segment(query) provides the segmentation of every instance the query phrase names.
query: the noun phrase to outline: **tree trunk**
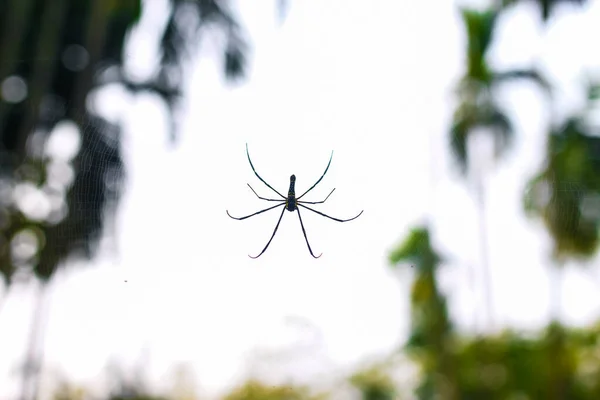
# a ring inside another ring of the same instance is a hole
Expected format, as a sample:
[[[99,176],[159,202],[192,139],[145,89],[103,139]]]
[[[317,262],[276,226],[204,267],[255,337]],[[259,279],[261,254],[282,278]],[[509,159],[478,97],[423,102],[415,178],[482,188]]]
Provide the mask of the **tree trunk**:
[[[550,289],[549,293],[550,301],[550,321],[560,323],[562,315],[562,278],[564,265],[561,261],[555,265],[550,267]]]
[[[6,303],[8,299],[10,286],[8,285],[6,285],[1,297],[0,298],[0,321],[1,319],[2,312]]]
[[[486,320],[485,324],[488,329],[493,329],[494,325],[494,319],[491,272],[489,261],[488,236],[488,229],[486,213],[486,206],[485,197],[486,193],[484,183],[484,176],[480,176],[478,184],[478,209],[479,215],[478,222],[479,228],[480,250],[481,263],[483,278],[484,295],[486,311]]]
[[[488,237],[488,227],[486,215],[486,196],[485,180],[487,176],[488,167],[487,162],[489,162],[491,156],[489,147],[492,143],[491,131],[475,131],[469,137],[469,142],[467,147],[470,172],[470,178],[474,187],[478,216],[479,256],[482,278],[482,283],[485,309],[482,330],[493,329],[494,325],[493,301],[492,290],[491,273],[489,260]]]
[[[20,399],[25,400],[34,400],[38,398],[39,378],[43,356],[43,341],[45,336],[46,308],[46,299],[48,291],[48,283],[42,281],[36,291],[36,302],[30,330],[30,334],[26,357],[22,376],[21,393]]]

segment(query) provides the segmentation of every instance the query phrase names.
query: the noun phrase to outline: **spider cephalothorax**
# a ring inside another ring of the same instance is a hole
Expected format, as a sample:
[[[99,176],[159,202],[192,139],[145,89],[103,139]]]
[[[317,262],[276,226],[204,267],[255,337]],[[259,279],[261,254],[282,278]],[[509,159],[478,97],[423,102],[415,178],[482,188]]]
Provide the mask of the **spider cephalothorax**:
[[[243,217],[237,218],[232,216],[226,211],[231,218],[238,220],[242,220],[284,205],[284,207],[270,239],[260,254],[254,257],[248,256],[252,258],[258,258],[265,252],[275,235],[282,219],[283,215],[286,210],[292,212],[297,211],[301,226],[310,254],[315,258],[319,258],[322,254],[318,256],[314,255],[308,241],[306,233],[300,213],[299,207],[302,207],[320,215],[339,222],[345,222],[353,220],[357,218],[362,214],[364,210],[360,212],[357,216],[345,220],[332,217],[306,206],[306,204],[321,204],[325,202],[335,189],[335,187],[324,200],[316,202],[301,201],[300,199],[314,188],[324,177],[331,163],[333,152],[331,154],[329,162],[322,176],[318,179],[316,183],[300,196],[296,198],[295,193],[295,185],[296,179],[295,175],[290,175],[290,184],[287,198],[272,187],[258,175],[254,167],[250,158],[247,144],[246,149],[249,162],[253,171],[260,181],[280,196],[283,199],[271,199],[260,197],[248,183],[248,185],[257,197],[262,200],[278,202],[279,204],[273,206]]]

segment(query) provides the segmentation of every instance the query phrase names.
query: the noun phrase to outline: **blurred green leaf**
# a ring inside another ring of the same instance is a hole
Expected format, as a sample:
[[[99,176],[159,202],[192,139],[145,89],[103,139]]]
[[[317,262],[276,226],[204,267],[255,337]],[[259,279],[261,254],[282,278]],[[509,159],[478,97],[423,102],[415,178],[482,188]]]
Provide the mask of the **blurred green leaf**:
[[[512,144],[514,136],[514,129],[510,120],[503,112],[499,110],[495,104],[490,102],[486,105],[479,105],[465,102],[459,107],[455,113],[453,122],[450,131],[450,143],[453,154],[459,162],[459,166],[462,172],[466,172],[468,161],[467,147],[469,135],[477,128],[488,128],[493,135],[494,139],[496,153],[501,154]]]
[[[403,262],[407,262],[416,265],[422,265],[426,263],[431,265],[436,264],[441,260],[440,258],[431,248],[428,229],[424,228],[413,228],[410,232],[405,240],[392,251],[389,256],[389,260],[394,266],[398,263]]]
[[[300,386],[286,385],[270,385],[254,380],[250,380],[240,387],[235,389],[224,397],[223,400],[319,400],[321,396],[314,396],[310,394],[308,388]]]
[[[509,83],[513,81],[527,81],[532,82],[544,91],[546,95],[551,96],[553,91],[551,83],[538,71],[534,69],[516,69],[502,72],[494,72],[492,80],[493,84],[501,85],[505,83]]]
[[[497,11],[493,9],[482,11],[466,8],[461,8],[461,15],[466,29],[467,37],[467,77],[472,80],[482,82],[490,82],[491,74],[485,58],[486,54],[492,41],[495,25],[498,15]]]
[[[358,388],[361,393],[362,400],[399,400],[395,383],[386,370],[381,366],[373,366],[367,369],[359,371],[350,378],[350,383],[357,388]]]
[[[559,261],[566,257],[585,258],[593,257],[598,248],[600,223],[600,138],[591,132],[586,132],[586,126],[583,122],[584,115],[570,118],[551,133],[548,143],[548,161],[541,173],[531,179],[523,201],[528,214],[533,217],[541,217],[552,236],[554,244],[553,255]]]

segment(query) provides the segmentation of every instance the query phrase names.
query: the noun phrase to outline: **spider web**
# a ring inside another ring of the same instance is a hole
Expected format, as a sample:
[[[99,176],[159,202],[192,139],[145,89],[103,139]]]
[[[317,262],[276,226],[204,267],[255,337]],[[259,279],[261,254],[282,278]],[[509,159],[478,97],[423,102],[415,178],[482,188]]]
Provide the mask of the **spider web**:
[[[18,267],[15,278],[31,271],[36,263],[49,264],[40,268],[52,268],[74,256],[92,259],[104,237],[115,251],[114,217],[122,191],[125,171],[121,156],[120,127],[91,112],[80,117],[84,123],[81,128],[71,119],[60,119],[48,133],[39,131],[30,136],[27,146],[29,158],[18,172],[21,178],[12,182],[13,187],[12,206],[33,223],[33,228],[23,228],[12,237],[11,246],[13,261]],[[30,167],[39,162],[42,166],[39,172]],[[48,277],[52,274],[50,270],[40,272]],[[44,233],[35,232],[40,226]]]
[[[561,181],[556,181],[554,185],[553,193],[549,202],[549,206],[556,210],[558,219],[566,222],[566,226],[564,227],[567,231],[572,232],[576,230],[580,222],[581,216],[581,211],[579,205],[584,194],[584,188],[579,184],[575,182]],[[568,201],[562,201],[566,195]]]
[[[90,107],[86,110],[77,110],[73,119],[65,117],[64,110],[68,109],[69,104],[61,104],[57,98],[49,97],[41,104],[40,113],[42,117],[52,115],[54,119],[43,121],[50,129],[39,128],[29,136],[26,145],[26,157],[10,175],[11,154],[4,148],[1,155],[4,168],[0,177],[0,239],[8,240],[7,245],[11,262],[15,269],[12,273],[11,283],[30,285],[34,275],[44,279],[51,279],[57,270],[70,266],[74,262],[84,261],[89,265],[112,256],[112,263],[119,264],[118,239],[116,229],[117,212],[122,196],[126,178],[126,169],[123,154],[121,126],[101,107]],[[31,363],[35,360],[22,360],[23,353],[19,351],[19,357],[12,370],[13,374],[30,376],[42,366]],[[6,380],[0,372],[1,391],[0,396],[18,392],[19,379]],[[8,286],[0,285],[0,320],[8,292]],[[103,96],[101,88],[88,94],[88,103],[93,105],[98,96]],[[35,330],[44,330],[45,321],[36,321]],[[127,282],[127,272],[123,271],[119,283]],[[5,363],[15,358],[6,354]],[[5,83],[0,90],[8,90]]]

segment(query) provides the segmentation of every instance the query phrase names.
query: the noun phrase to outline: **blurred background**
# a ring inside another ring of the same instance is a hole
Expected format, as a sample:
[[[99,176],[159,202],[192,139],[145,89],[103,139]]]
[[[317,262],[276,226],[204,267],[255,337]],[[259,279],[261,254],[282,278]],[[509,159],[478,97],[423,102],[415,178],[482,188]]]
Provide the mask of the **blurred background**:
[[[287,0],[252,2],[215,0],[0,0],[0,399],[176,399],[279,400],[308,399],[600,399],[600,274],[597,257],[600,221],[600,3],[590,0],[512,0],[413,2],[382,0]],[[276,227],[278,211],[269,211],[241,222],[226,217],[247,215],[269,206],[248,189],[247,182],[264,198],[274,194],[253,175],[246,154],[246,142],[258,173],[282,194],[295,173],[297,193],[302,193],[321,177],[333,149],[333,160],[325,178],[303,200],[320,201],[335,187],[328,201],[313,208],[338,218],[349,218],[365,210],[357,220],[341,224],[310,212],[302,213],[308,239],[319,260],[310,257],[297,216],[287,212],[269,249],[254,261]]]

